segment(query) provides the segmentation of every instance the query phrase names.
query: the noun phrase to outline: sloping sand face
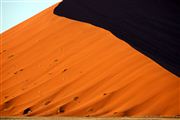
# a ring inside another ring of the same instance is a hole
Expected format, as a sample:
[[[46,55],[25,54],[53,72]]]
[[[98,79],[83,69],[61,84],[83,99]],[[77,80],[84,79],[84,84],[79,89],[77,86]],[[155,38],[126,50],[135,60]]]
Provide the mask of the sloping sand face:
[[[51,117],[2,117],[2,120],[178,120],[178,118],[174,117],[175,118],[171,117],[142,117],[144,118],[140,117],[64,117],[55,116]]]
[[[170,73],[150,59],[137,51],[121,40],[120,40],[107,31],[89,24],[84,23],[57,16],[52,13],[55,6],[53,6],[30,19],[2,34],[1,38],[1,79],[0,84],[1,88],[0,93],[0,116],[19,116],[23,115],[38,116],[49,116],[53,115],[64,116],[145,116],[174,116],[180,114],[180,105],[179,101],[180,87],[180,83],[179,78]]]

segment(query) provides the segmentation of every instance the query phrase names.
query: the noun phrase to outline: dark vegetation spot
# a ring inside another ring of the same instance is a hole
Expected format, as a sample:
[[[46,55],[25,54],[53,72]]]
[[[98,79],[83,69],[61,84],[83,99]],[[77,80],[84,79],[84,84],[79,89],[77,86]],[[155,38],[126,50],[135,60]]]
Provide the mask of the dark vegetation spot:
[[[73,101],[74,100],[75,101],[79,99],[79,97],[74,97]]]
[[[4,50],[1,52],[6,52],[8,50]]]
[[[24,71],[24,69],[20,69],[19,71]]]
[[[107,95],[105,92],[103,95]]]
[[[117,114],[119,112],[114,112],[114,114]]]
[[[86,115],[85,117],[90,117],[90,115]]]
[[[65,72],[69,69],[64,69],[63,72]]]
[[[93,110],[93,108],[92,108],[88,110],[88,112],[92,112]]]
[[[43,104],[45,105],[47,105],[52,102],[50,101],[48,101]]]
[[[65,109],[62,105],[59,109],[60,114],[61,113],[64,113],[65,111]]]
[[[3,97],[6,99],[9,97],[7,96]]]
[[[25,115],[29,113],[32,112],[30,108],[26,108],[23,112],[24,116]]]
[[[129,116],[129,110],[128,110],[126,111],[125,111],[121,113],[123,117],[128,116]]]
[[[14,57],[14,55],[11,55],[7,58],[11,59],[10,58]]]
[[[3,109],[7,109],[11,107],[12,103],[9,101],[5,102],[3,105]]]
[[[17,74],[18,72],[17,71],[13,74]]]
[[[55,58],[54,62],[58,62],[60,60],[56,59]]]

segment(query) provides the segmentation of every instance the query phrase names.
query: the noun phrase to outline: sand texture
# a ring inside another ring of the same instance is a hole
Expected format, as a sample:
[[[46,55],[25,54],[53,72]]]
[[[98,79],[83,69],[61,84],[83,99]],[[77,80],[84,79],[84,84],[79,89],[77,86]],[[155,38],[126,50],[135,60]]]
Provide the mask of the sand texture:
[[[152,60],[134,49],[123,41],[117,38],[107,31],[89,24],[84,23],[57,16],[52,13],[55,6],[49,8],[37,15],[1,34],[1,56],[0,107],[0,116],[20,116],[24,115],[35,116],[87,116],[99,116],[103,117],[110,116],[171,116],[180,115],[180,80],[179,78],[163,68]]]

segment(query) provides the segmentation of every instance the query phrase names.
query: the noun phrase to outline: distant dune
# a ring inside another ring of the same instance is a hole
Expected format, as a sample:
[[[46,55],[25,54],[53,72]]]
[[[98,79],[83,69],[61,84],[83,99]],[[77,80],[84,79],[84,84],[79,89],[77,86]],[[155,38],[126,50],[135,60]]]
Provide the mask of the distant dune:
[[[36,116],[49,116],[53,115],[64,116],[129,116],[173,116],[180,115],[180,79],[160,66],[156,63],[131,47],[123,41],[118,39],[109,32],[105,30],[92,25],[72,20],[54,15],[52,11],[56,5],[48,9],[9,30],[1,34],[1,57],[0,106],[0,116],[19,116],[23,115]]]

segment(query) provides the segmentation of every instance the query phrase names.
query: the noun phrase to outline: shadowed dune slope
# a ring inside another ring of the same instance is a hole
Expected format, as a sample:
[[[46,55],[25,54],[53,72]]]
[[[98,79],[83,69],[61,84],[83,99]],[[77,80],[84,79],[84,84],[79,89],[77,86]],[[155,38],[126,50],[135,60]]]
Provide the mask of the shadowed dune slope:
[[[155,116],[159,115],[168,116],[180,115],[180,106],[179,102],[180,84],[179,78],[174,75],[163,68],[150,59],[131,47],[126,43],[112,35],[110,32],[92,25],[72,20],[54,15],[52,11],[56,5],[48,9],[9,30],[1,34],[1,57],[0,106],[0,116],[19,116],[23,115],[38,116],[48,116],[52,115],[67,116]]]

